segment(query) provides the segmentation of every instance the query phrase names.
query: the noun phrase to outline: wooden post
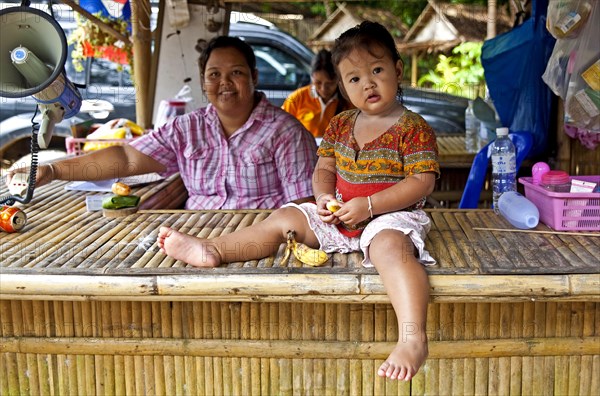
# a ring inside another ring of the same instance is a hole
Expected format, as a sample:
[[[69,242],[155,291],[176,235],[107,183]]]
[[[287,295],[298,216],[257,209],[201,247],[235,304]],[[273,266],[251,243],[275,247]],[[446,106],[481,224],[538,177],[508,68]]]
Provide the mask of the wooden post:
[[[556,132],[555,130],[557,141],[557,148],[556,169],[566,170],[564,171],[570,172],[571,162],[570,156],[571,154],[571,141],[570,137],[563,132],[564,124],[564,103],[562,99],[558,99],[558,103],[557,116],[556,114],[557,123]]]
[[[497,8],[497,0],[488,0],[487,30],[487,34],[486,39],[490,39],[495,37],[496,35]]]
[[[411,55],[411,84],[412,88],[417,86],[418,76],[418,64],[419,54],[416,52]]]
[[[134,59],[133,64],[134,83],[136,90],[136,122],[145,129],[151,127],[150,110],[152,106],[152,101],[149,97],[149,84],[151,57],[151,42],[150,19],[151,9],[149,0],[132,0],[130,4],[131,8],[132,37]]]

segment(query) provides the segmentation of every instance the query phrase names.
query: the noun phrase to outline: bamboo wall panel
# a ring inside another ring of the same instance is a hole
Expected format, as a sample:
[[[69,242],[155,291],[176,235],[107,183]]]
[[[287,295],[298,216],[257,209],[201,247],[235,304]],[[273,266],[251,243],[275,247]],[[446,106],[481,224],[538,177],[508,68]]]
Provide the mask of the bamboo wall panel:
[[[394,344],[398,333],[394,313],[389,305],[375,304],[362,305],[305,303],[149,302],[66,302],[4,300],[0,302],[0,319],[3,341],[0,347],[0,391],[2,395],[45,394],[54,395],[79,394],[257,394],[399,395],[406,394],[566,394],[593,395],[600,385],[600,303],[451,303],[429,304],[427,332],[430,342],[430,357],[416,378],[408,383],[383,380],[376,376],[376,370]]]

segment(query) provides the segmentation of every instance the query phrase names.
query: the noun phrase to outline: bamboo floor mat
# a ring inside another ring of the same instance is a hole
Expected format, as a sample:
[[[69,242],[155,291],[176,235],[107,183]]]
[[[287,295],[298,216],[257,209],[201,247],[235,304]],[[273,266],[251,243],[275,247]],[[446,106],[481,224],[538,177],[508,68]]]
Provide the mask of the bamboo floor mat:
[[[168,202],[156,198],[157,191],[169,190],[170,195],[185,194],[183,186],[171,180],[141,188],[137,193],[141,195],[147,209],[126,217],[114,219],[104,218],[101,212],[87,212],[85,206],[85,193],[64,191],[64,183],[55,183],[37,189],[33,202],[24,208],[28,216],[28,223],[20,233],[1,233],[0,250],[0,272],[5,273],[33,273],[125,275],[146,274],[179,274],[198,270],[164,255],[159,252],[156,239],[160,226],[166,225],[187,233],[206,238],[229,233],[265,219],[271,212],[258,210],[238,211],[190,211],[149,209],[148,202],[163,208]],[[426,247],[437,261],[436,266],[427,267],[428,274],[551,274],[600,273],[600,233],[593,234],[555,233],[541,223],[533,232],[517,232],[501,217],[488,210],[466,210],[442,209],[428,211],[433,222],[426,241]],[[362,253],[333,254],[325,265],[319,268],[305,267],[292,256],[284,267],[281,263],[285,246],[283,243],[274,257],[246,262],[231,263],[209,271],[232,273],[344,273],[375,274],[375,269],[361,267]]]

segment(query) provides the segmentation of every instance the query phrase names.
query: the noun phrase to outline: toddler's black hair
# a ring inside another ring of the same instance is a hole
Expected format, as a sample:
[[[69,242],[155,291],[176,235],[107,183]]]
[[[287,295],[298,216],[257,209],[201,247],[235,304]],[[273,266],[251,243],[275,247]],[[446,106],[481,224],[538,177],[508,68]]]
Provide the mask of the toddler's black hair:
[[[343,58],[348,56],[354,49],[362,49],[367,50],[372,56],[380,57],[381,53],[374,53],[377,47],[385,49],[389,54],[395,64],[398,60],[402,60],[398,51],[393,37],[384,26],[376,22],[368,21],[363,21],[361,24],[349,29],[343,33],[335,40],[335,44],[332,51],[332,61],[337,68]]]
[[[397,49],[394,38],[384,26],[376,22],[368,21],[363,22],[348,30],[343,33],[335,40],[335,44],[332,50],[332,61],[339,75],[339,63],[353,51],[359,49],[365,50],[374,57],[378,58],[382,58],[381,48],[392,58],[394,64],[398,61],[403,61]],[[401,101],[402,90],[399,83],[398,90],[398,96]],[[342,83],[342,92],[345,93],[345,91]]]

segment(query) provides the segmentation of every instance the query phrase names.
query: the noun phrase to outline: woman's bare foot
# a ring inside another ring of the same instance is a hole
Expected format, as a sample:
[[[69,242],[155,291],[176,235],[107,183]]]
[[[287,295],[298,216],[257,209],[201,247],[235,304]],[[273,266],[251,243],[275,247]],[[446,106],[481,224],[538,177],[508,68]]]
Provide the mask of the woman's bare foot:
[[[217,267],[221,262],[221,258],[217,249],[212,244],[208,243],[203,240],[191,235],[181,233],[168,227],[160,227],[157,241],[161,252],[169,256],[187,263],[193,266],[202,267]]]
[[[408,381],[414,377],[423,363],[426,359],[428,354],[428,348],[426,338],[414,337],[403,341],[399,341],[387,359],[380,367],[377,373],[380,377],[388,378],[394,380],[396,379]]]

